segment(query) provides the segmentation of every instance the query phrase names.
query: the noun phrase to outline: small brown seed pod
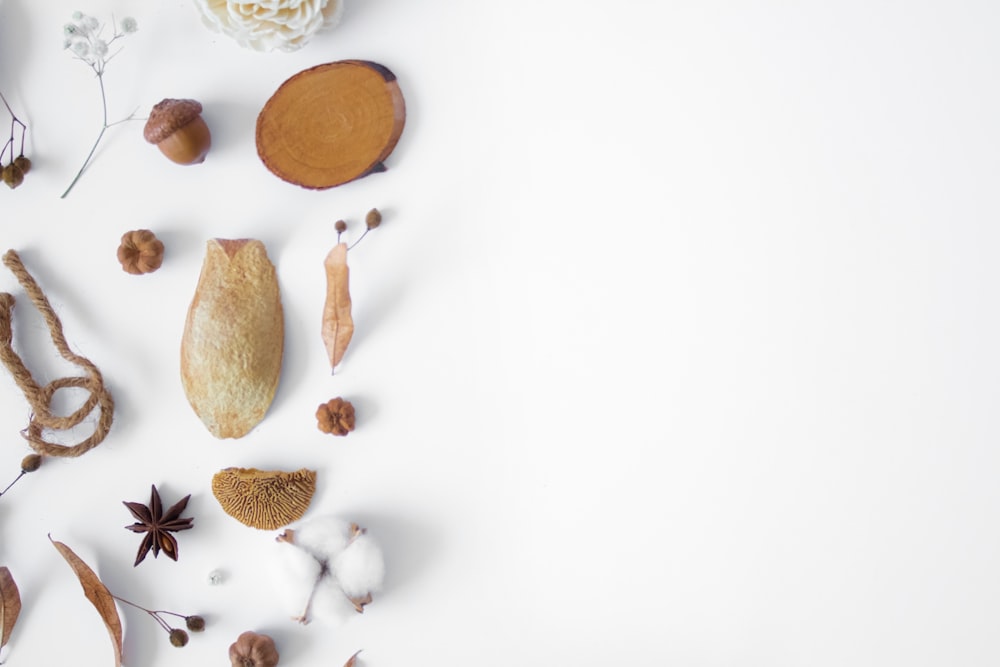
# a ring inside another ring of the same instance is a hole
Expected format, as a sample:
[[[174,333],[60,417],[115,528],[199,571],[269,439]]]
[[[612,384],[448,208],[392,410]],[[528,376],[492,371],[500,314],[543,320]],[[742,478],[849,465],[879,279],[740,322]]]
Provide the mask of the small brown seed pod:
[[[186,165],[195,164],[203,162],[211,146],[211,136],[208,126],[201,117],[202,105],[194,99],[171,99],[167,98],[156,104],[151,111],[144,129],[144,138],[150,143],[157,145],[163,154],[175,163]]]
[[[270,636],[248,631],[241,634],[229,649],[229,656],[233,667],[273,667],[279,663],[279,655],[274,642]]]
[[[121,238],[121,243],[116,254],[125,272],[135,275],[150,273],[161,267],[164,253],[164,245],[151,230],[142,229],[126,232]]]
[[[354,430],[356,418],[353,405],[340,397],[338,397],[319,405],[316,411],[317,424],[320,431],[339,436],[346,436],[349,432]]]

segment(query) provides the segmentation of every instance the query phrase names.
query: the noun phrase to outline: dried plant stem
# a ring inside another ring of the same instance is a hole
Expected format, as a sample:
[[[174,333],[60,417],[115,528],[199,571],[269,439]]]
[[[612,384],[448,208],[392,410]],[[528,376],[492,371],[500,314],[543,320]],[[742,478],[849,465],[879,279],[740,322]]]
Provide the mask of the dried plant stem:
[[[7,487],[0,491],[0,498],[9,491],[27,472],[22,470],[18,476],[10,483],[9,483]]]
[[[112,123],[108,123],[108,114],[105,88],[103,78],[103,68],[94,67],[99,84],[102,106],[102,127],[95,141],[82,166],[70,184],[61,196],[61,198],[66,198],[84,172],[89,166],[100,143],[106,131],[113,126],[133,119],[135,112],[131,113],[128,117]]]
[[[165,630],[169,632],[174,629],[159,615],[165,613],[183,618],[187,618],[182,615],[173,612],[161,611],[155,611],[147,609],[137,604],[120,597],[112,594],[113,599],[138,609],[148,614]]]
[[[15,132],[18,125],[21,127],[21,140],[20,155],[24,155],[24,148],[25,136],[27,127],[25,123],[18,118],[1,92],[0,93],[0,99],[3,103],[11,117],[11,125],[10,136],[0,153],[0,163],[2,163],[3,156],[6,152],[7,148],[10,147],[11,154],[10,161],[13,161],[14,157]]]

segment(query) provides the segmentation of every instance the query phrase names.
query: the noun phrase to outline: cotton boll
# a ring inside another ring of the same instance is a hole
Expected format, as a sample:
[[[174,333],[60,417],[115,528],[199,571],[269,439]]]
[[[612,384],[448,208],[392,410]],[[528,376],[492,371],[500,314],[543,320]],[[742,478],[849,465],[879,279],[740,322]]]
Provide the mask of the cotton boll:
[[[276,544],[277,552],[272,562],[274,583],[282,608],[286,610],[291,617],[302,613],[322,570],[322,564],[306,551],[284,544]]]
[[[299,525],[294,531],[294,544],[310,553],[316,559],[322,561],[332,560],[346,548],[353,533],[351,524],[331,516],[325,516],[312,519]]]
[[[382,552],[377,543],[368,534],[360,534],[332,561],[332,568],[346,597],[357,599],[365,597],[368,593],[376,591],[381,587],[384,577],[384,562]]]
[[[312,602],[310,613],[310,617],[317,622],[337,626],[342,625],[351,617],[359,615],[354,605],[344,594],[336,578],[332,576],[326,576],[317,587]]]

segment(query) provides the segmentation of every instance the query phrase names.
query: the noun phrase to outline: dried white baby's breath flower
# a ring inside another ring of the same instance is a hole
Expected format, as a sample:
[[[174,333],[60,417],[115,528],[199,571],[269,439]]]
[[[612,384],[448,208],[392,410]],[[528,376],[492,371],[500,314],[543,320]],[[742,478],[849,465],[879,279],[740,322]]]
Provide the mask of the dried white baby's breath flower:
[[[321,27],[335,25],[339,20],[343,10],[343,0],[194,0],[207,27],[231,37],[244,47],[259,51],[294,51],[303,47]]]

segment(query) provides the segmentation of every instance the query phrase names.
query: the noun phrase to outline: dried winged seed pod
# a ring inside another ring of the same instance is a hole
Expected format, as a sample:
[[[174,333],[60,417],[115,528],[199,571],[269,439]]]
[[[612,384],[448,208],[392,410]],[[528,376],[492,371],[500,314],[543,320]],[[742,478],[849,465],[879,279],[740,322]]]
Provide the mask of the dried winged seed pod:
[[[248,631],[241,634],[236,641],[229,647],[229,655],[232,667],[273,667],[279,663],[279,654],[271,636]]]
[[[342,398],[338,397],[322,404],[317,408],[316,415],[319,431],[339,436],[346,436],[349,432],[354,430],[355,424],[355,411],[352,404]]]
[[[225,512],[245,525],[260,529],[272,530],[298,520],[303,516],[315,491],[316,471],[301,469],[295,472],[269,471],[233,467],[222,470],[213,476],[212,485],[213,493]]]
[[[162,264],[164,252],[164,245],[151,230],[141,229],[127,232],[122,235],[120,245],[117,251],[117,257],[125,272],[135,275],[146,274],[157,270]]]
[[[208,126],[201,117],[202,105],[194,99],[171,99],[167,98],[156,104],[151,111],[144,129],[144,138],[150,143],[157,145],[163,154],[175,163],[186,165],[195,164],[203,162],[211,146],[211,136]]]

